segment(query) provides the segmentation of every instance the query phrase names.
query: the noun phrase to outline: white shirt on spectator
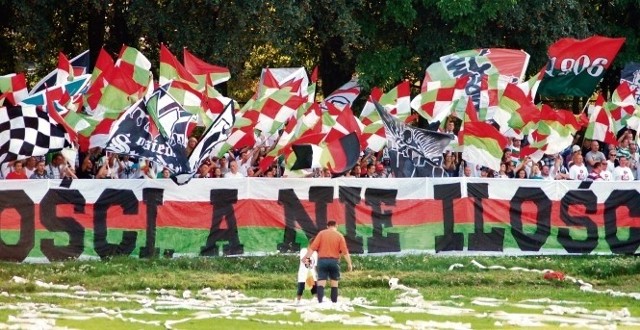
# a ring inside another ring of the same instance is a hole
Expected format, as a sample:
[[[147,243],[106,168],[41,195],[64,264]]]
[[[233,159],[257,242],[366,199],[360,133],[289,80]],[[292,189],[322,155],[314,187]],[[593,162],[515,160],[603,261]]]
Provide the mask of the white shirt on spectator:
[[[573,164],[569,170],[569,178],[572,180],[584,180],[588,177],[588,172],[586,166],[582,165],[579,165]]]
[[[630,168],[626,167],[619,166],[614,169],[613,174],[613,179],[616,181],[630,181],[634,180],[633,174]]]
[[[235,173],[235,174],[230,171],[225,174],[224,173],[224,178],[244,178],[245,176],[241,173],[239,171]]]
[[[605,181],[611,181],[613,176],[611,172],[607,170],[603,170],[602,172],[601,170],[600,177]]]

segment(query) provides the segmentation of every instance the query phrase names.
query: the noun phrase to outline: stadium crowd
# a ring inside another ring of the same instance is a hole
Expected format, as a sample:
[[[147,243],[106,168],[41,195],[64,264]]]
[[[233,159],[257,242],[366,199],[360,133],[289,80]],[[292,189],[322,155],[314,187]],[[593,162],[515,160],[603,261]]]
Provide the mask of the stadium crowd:
[[[504,149],[499,171],[476,165],[463,160],[462,153],[457,151],[457,140],[453,139],[443,154],[442,167],[447,177],[507,178],[553,180],[629,181],[638,180],[640,173],[638,145],[634,141],[633,132],[628,131],[621,135],[617,145],[583,139],[581,144],[575,144],[558,154],[545,155],[537,162],[529,157],[520,157],[520,151],[525,140],[510,138],[509,146]],[[151,179],[170,178],[171,174],[170,170],[159,166],[151,161],[137,160],[125,155],[117,155],[100,148],[94,148],[85,153],[78,153],[74,164],[66,160],[62,153],[55,153],[40,157],[33,157],[23,160],[3,163],[0,167],[1,179],[59,179],[67,177],[75,179]],[[275,162],[264,172],[259,170],[259,164],[267,154],[271,145],[263,145],[259,147],[230,151],[222,157],[212,157],[201,164],[193,178],[285,177],[289,176],[281,160]],[[390,160],[385,150],[378,152],[362,152],[356,165],[350,171],[337,175],[328,169],[316,169],[306,173],[305,177],[337,177],[384,178],[393,176]],[[187,151],[192,150],[197,143],[197,138],[191,138],[188,143]],[[449,124],[445,127],[444,132],[452,132],[454,126]]]

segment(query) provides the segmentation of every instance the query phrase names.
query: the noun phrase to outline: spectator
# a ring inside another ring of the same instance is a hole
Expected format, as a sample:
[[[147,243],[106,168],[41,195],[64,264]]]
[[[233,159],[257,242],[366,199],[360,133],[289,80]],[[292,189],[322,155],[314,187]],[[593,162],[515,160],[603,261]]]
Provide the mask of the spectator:
[[[613,178],[613,174],[608,169],[608,161],[607,163],[606,161],[601,163],[601,169],[600,176],[603,180],[604,181],[611,181]]]
[[[542,173],[540,169],[540,165],[536,163],[532,164],[531,173],[529,177],[531,179],[544,179],[542,175]]]
[[[457,177],[459,171],[455,153],[451,152],[446,152],[444,156],[444,160],[442,165],[443,169],[447,175],[447,176],[452,177]]]
[[[587,178],[586,181],[603,181],[603,179],[601,176],[601,174],[603,167],[601,162],[596,162],[595,164],[594,162],[592,169]]]
[[[205,163],[201,163],[198,169],[198,171],[194,176],[194,178],[208,178],[210,177],[209,172],[209,166]]]
[[[94,166],[92,161],[91,160],[90,156],[86,156],[83,160],[81,164],[79,169],[76,174],[79,179],[91,179],[95,178],[93,167]]]
[[[551,172],[551,168],[548,165],[544,164],[541,168],[541,173],[540,175],[542,180],[553,180],[555,179]]]
[[[222,178],[223,176],[220,168],[218,167],[216,167],[213,172],[212,178]]]
[[[64,175],[64,166],[65,168],[64,162],[65,162],[64,158],[61,153],[55,153],[52,158],[51,162],[47,167],[47,171],[52,179],[60,179],[65,176]]]
[[[366,172],[363,176],[363,177],[368,178],[377,178],[376,169],[374,164],[368,164],[366,168]]]
[[[527,174],[524,168],[520,168],[520,169],[516,171],[516,179],[527,179]]]
[[[33,173],[29,178],[32,179],[51,179],[50,175],[47,173],[46,169],[46,165],[44,160],[39,160],[41,161],[38,161],[35,169]]]
[[[606,160],[606,158],[604,154],[599,150],[599,145],[598,141],[592,140],[594,141],[591,141],[590,149],[584,156],[586,168],[591,174],[593,166],[597,163],[601,163],[601,162]]]
[[[238,171],[238,164],[236,160],[232,160],[229,164],[229,172],[227,172],[224,176],[224,178],[241,178],[245,177],[243,174]]]
[[[561,180],[568,179],[569,177],[569,173],[568,169],[564,166],[562,156],[559,154],[555,154],[555,161],[553,165],[550,169],[550,176],[551,176],[556,180]]]
[[[351,169],[352,175],[352,176],[356,178],[360,178],[361,176],[361,166],[357,164],[356,164],[352,170]]]
[[[248,170],[252,165],[254,161],[254,159],[252,159],[252,155],[249,149],[245,148],[240,152],[240,156],[236,159],[238,167],[238,171],[245,177],[249,176],[248,175]],[[258,155],[258,154],[254,152],[253,155],[254,157]]]
[[[129,155],[124,155],[120,157],[119,162],[118,171],[118,175],[120,179],[135,179],[140,178],[140,173],[138,164],[134,163],[131,159]]]
[[[198,143],[198,139],[195,137],[190,137],[188,140],[186,150],[186,155],[189,156]]]
[[[613,173],[614,170],[618,163],[617,157],[616,159],[617,154],[615,149],[612,149],[608,151],[608,158],[606,159],[607,167],[606,169],[610,172]]]
[[[582,155],[578,153],[576,153],[573,158],[573,163],[569,169],[569,178],[572,180],[584,180],[587,178],[588,174],[587,168],[584,164]]]
[[[619,157],[619,164],[614,170],[612,174],[613,174],[613,180],[618,181],[632,181],[633,179],[633,174],[631,170],[628,166],[628,162],[627,157],[626,157],[622,155],[620,156]]]
[[[225,153],[223,157],[219,159],[218,163],[218,167],[219,167],[223,176],[227,173],[229,172],[229,164],[228,159],[229,155]]]
[[[623,156],[628,160],[631,157],[629,145],[630,145],[630,140],[628,139],[622,139],[619,144],[617,148],[617,154],[616,156],[618,159]]]
[[[465,164],[463,170],[463,176],[466,177],[472,177],[472,170],[470,165],[469,164]]]
[[[13,167],[12,171],[7,174],[6,178],[7,180],[12,179],[28,179],[28,178],[24,169],[24,163],[21,161],[16,161],[13,163]]]
[[[501,162],[499,171],[496,174],[496,178],[509,178],[506,171],[507,171],[507,163],[502,163]]]
[[[634,175],[634,180],[638,179],[637,175],[637,171],[640,159],[640,155],[638,153],[638,146],[635,142],[631,142],[629,145],[630,154],[629,163],[629,167],[632,171]]]
[[[171,177],[171,173],[169,169],[165,167],[164,167],[162,171],[161,172],[161,178],[164,179],[170,179]]]
[[[34,172],[37,166],[37,161],[36,157],[31,157],[27,158],[24,165],[24,170],[28,178],[29,176],[29,179]]]
[[[573,145],[571,149],[571,153],[568,155],[567,156],[565,160],[566,166],[566,167],[570,169],[573,164],[574,160],[574,157],[579,154],[580,155],[582,155],[582,151],[581,147],[577,145]],[[586,178],[586,173],[585,176]]]
[[[452,153],[456,151],[454,149],[458,144],[458,140],[457,135],[455,132],[455,123],[453,118],[449,118],[451,119],[448,119],[444,129],[442,133],[445,133],[453,135],[453,139],[450,140],[449,144],[445,147],[444,152],[448,153]]]

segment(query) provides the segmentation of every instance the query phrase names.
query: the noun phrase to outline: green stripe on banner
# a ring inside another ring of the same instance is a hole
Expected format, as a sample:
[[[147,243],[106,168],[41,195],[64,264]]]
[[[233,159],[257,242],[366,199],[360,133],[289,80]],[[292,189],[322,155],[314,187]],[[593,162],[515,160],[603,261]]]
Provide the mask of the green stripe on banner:
[[[167,249],[174,250],[174,255],[186,255],[197,256],[205,244],[210,230],[171,228],[158,228],[156,234],[156,247],[163,251]],[[429,224],[425,225],[392,227],[383,231],[383,237],[392,234],[399,234],[401,252],[416,252],[435,253],[435,238],[443,234],[443,224]],[[240,242],[244,248],[244,254],[254,254],[260,255],[278,252],[278,245],[283,242],[283,229],[277,228],[238,228]],[[32,258],[38,258],[45,257],[40,248],[42,239],[53,239],[56,246],[65,246],[69,244],[69,236],[65,233],[54,233],[42,230],[36,230],[34,246],[28,256]],[[564,249],[557,239],[559,227],[552,227],[546,242],[539,251],[530,251],[531,253]],[[506,228],[503,245],[505,252],[515,251],[520,254],[528,252],[521,250],[510,230]],[[94,247],[94,233],[90,230],[86,230],[84,238],[84,249],[83,256],[97,257]],[[15,245],[19,239],[19,231],[13,230],[1,230],[0,237],[6,245]],[[604,228],[600,228],[598,235],[598,244],[593,253],[612,253],[605,239]],[[463,234],[465,238],[465,247],[469,246],[469,235],[474,232],[474,224],[462,224],[455,226],[454,232]],[[136,246],[130,255],[135,257],[139,256],[141,247],[146,246],[146,232],[142,230],[136,230],[137,235]],[[356,232],[358,237],[363,237],[365,249],[373,234],[373,226],[358,226]],[[107,243],[118,244],[122,239],[123,230],[109,229],[107,235]],[[570,229],[569,234],[575,240],[585,240],[587,236],[586,230]],[[302,247],[307,246],[307,238],[301,230],[297,230],[295,240]],[[625,240],[629,238],[630,233],[628,228],[618,228],[617,238]],[[524,227],[524,234],[531,235],[536,232],[537,226],[528,225]],[[493,228],[505,228],[499,227],[485,226],[484,231],[488,233]],[[450,251],[449,254],[463,254],[467,248],[463,251]],[[343,227],[339,230],[344,233]],[[221,245],[218,251],[222,251]]]

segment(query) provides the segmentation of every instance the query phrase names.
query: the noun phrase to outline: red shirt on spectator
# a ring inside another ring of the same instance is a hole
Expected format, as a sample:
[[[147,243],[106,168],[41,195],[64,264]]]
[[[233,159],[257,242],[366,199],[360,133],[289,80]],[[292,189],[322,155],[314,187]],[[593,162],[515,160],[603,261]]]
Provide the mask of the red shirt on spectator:
[[[25,172],[19,172],[13,171],[8,174],[7,175],[6,179],[28,179],[28,178]]]

